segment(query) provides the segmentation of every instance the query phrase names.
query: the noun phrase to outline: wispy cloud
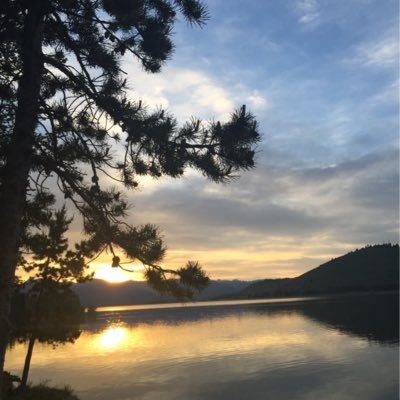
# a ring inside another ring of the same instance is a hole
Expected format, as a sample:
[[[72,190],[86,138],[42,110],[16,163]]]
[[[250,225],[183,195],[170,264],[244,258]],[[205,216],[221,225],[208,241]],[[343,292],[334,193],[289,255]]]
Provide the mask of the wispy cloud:
[[[231,93],[206,73],[195,69],[172,67],[165,68],[162,74],[149,75],[145,75],[135,63],[126,63],[125,68],[129,75],[135,77],[131,94],[133,98],[139,98],[143,100],[145,104],[153,106],[161,106],[167,108],[177,117],[180,122],[184,122],[192,116],[208,119],[209,118],[223,119],[227,118],[234,108]],[[137,79],[138,76],[143,79]]]
[[[378,67],[383,68],[390,67],[394,67],[398,64],[399,56],[399,43],[397,35],[392,32],[379,39],[363,43],[356,47],[355,51],[355,55],[352,61],[367,67]]]
[[[152,191],[145,190],[131,199],[141,212],[132,211],[132,218],[137,219],[137,223],[150,221],[161,226],[171,250],[167,261],[178,265],[191,258],[198,259],[214,271],[214,278],[224,277],[229,270],[231,277],[250,277],[259,278],[297,274],[356,247],[388,241],[397,242],[398,206],[399,195],[397,191],[399,154],[396,148],[387,150],[325,168],[307,168],[297,169],[272,166],[266,163],[230,185],[219,186],[206,182],[203,178],[194,176],[183,181],[177,181],[155,187]]]
[[[258,90],[254,90],[246,97],[246,101],[249,106],[256,111],[260,110],[264,110],[271,107],[270,103],[265,96],[263,96]]]
[[[305,25],[312,24],[316,23],[320,15],[318,7],[318,3],[317,0],[297,0],[296,7],[296,12],[298,16],[298,22]]]
[[[132,82],[132,98],[140,98],[151,107],[161,105],[168,108],[181,123],[194,116],[204,119],[227,119],[234,108],[246,104],[256,115],[265,136],[259,147],[257,168],[230,185],[212,185],[191,171],[181,180],[160,179],[155,185],[145,178],[143,191],[136,192],[130,199],[135,206],[131,213],[131,222],[135,224],[150,222],[160,225],[170,249],[167,261],[177,267],[189,259],[199,259],[215,278],[229,277],[256,278],[293,275],[362,245],[398,239],[398,114],[397,33],[396,0],[336,2],[329,0],[290,0],[279,2],[261,2],[256,0],[227,2],[218,0],[211,3],[217,12],[201,36],[191,30],[179,36],[175,57],[159,75],[145,75],[136,64],[126,62],[124,68]]]
[[[399,91],[400,83],[399,79],[394,80],[396,81],[391,82],[385,86],[378,92],[373,95],[367,99],[367,104],[371,107],[375,107],[384,105],[388,105],[393,106],[398,105],[399,101]]]
[[[265,94],[258,90],[241,83],[232,82],[230,79],[224,80],[219,77],[215,77],[208,73],[194,68],[184,68],[177,66],[165,68],[162,74],[150,75],[145,75],[135,63],[127,62],[124,67],[130,76],[135,77],[131,92],[132,98],[140,98],[146,104],[168,108],[178,119],[180,123],[186,121],[193,116],[205,119],[227,120],[234,109],[245,103],[254,111],[265,110],[271,106]],[[137,79],[138,75],[145,79]]]

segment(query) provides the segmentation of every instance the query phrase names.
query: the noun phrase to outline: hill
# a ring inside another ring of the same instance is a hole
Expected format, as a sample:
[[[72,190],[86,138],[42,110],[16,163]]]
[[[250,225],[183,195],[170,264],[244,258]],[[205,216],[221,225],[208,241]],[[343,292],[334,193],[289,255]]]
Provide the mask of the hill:
[[[92,307],[103,306],[126,305],[155,303],[162,302],[172,302],[177,300],[169,296],[163,296],[151,289],[145,282],[139,281],[130,281],[119,283],[111,283],[101,280],[96,279],[83,284],[74,284],[72,287],[73,291],[79,296],[82,305]],[[250,281],[230,280],[212,280],[207,288],[201,292],[196,296],[196,300],[207,300],[219,297],[228,296],[240,291],[249,285]]]
[[[256,298],[282,296],[308,295],[357,291],[399,290],[399,245],[383,244],[358,249],[328,262],[295,278],[275,279],[266,279],[252,284],[237,294],[234,298]]]

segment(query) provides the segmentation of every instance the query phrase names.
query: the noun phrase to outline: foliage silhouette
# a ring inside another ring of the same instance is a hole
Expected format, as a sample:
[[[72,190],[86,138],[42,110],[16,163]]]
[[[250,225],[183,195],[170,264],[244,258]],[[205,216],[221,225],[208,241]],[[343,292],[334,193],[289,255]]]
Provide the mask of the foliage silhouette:
[[[77,396],[73,392],[69,387],[62,388],[56,388],[50,387],[44,384],[40,384],[36,386],[29,386],[22,392],[18,390],[11,390],[7,393],[6,391],[5,400],[79,400]]]
[[[20,389],[26,389],[34,347],[36,342],[51,344],[55,348],[58,344],[73,343],[81,335],[80,326],[83,311],[78,298],[68,287],[58,291],[54,286],[52,289],[47,289],[45,294],[42,294],[40,298],[36,297],[37,293],[28,293],[19,294],[14,302],[18,303],[12,307],[12,312],[11,319],[13,326],[11,333],[10,346],[13,347],[16,342],[27,342],[28,344],[20,385]]]
[[[255,146],[260,139],[256,118],[243,107],[234,112],[228,123],[212,122],[207,124],[195,119],[179,127],[174,117],[164,110],[149,112],[141,101],[131,101],[126,94],[128,84],[120,65],[123,53],[131,53],[148,72],[158,72],[173,52],[172,36],[174,24],[180,14],[192,25],[203,25],[208,17],[206,6],[198,0],[101,0],[41,0],[30,2],[23,0],[9,0],[0,4],[0,128],[0,341],[0,368],[2,372],[8,332],[8,317],[18,252],[23,234],[22,221],[27,202],[37,191],[41,191],[49,177],[55,181],[59,189],[81,214],[87,241],[82,245],[98,252],[109,250],[113,255],[113,265],[120,265],[114,247],[121,249],[128,258],[140,260],[144,265],[149,283],[161,291],[183,299],[191,297],[193,290],[201,290],[207,282],[207,277],[199,264],[194,263],[177,270],[165,268],[162,263],[166,249],[155,226],[149,225],[134,227],[123,222],[129,207],[117,189],[102,187],[102,177],[110,177],[128,188],[136,188],[139,175],[181,177],[187,167],[197,169],[210,179],[219,182],[233,178],[238,171],[254,168]],[[123,148],[122,157],[116,158],[116,148]]]
[[[82,244],[75,244],[75,250],[68,249],[68,242],[65,236],[71,222],[67,217],[65,207],[55,211],[49,207],[55,202],[51,195],[42,193],[32,202],[36,205],[35,209],[41,211],[40,219],[36,212],[36,223],[34,227],[32,222],[26,224],[25,234],[20,259],[20,269],[30,278],[23,283],[19,285],[18,295],[14,297],[14,305],[12,314],[14,325],[11,338],[20,341],[29,341],[20,387],[26,387],[35,340],[55,345],[59,343],[72,342],[80,335],[79,324],[83,311],[78,296],[71,290],[70,285],[74,282],[84,282],[90,280],[94,274],[87,272],[88,266],[85,260],[85,256],[90,256],[92,252],[82,250]],[[37,208],[38,202],[47,203],[48,207],[44,209]],[[29,212],[28,217],[33,215]]]

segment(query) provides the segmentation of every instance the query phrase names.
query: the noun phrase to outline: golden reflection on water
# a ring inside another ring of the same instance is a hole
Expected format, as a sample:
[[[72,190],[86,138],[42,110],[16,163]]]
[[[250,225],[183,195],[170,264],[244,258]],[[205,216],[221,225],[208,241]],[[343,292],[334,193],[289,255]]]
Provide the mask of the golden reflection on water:
[[[94,341],[92,341],[95,352],[97,350],[103,351],[118,351],[136,346],[140,340],[141,335],[137,329],[133,329],[124,323],[120,322],[114,322],[109,324],[106,328],[99,333],[95,335]]]
[[[112,322],[103,330],[94,334],[84,331],[79,340],[79,345],[84,348],[86,354],[97,355],[112,353],[113,360],[121,362],[129,352],[136,361],[149,361],[155,358],[166,361],[172,358],[193,359],[199,357],[203,359],[226,356],[230,354],[256,352],[261,351],[266,348],[281,350],[289,346],[308,346],[315,342],[313,329],[303,327],[304,319],[295,314],[289,315],[269,316],[267,326],[256,316],[247,316],[245,325],[241,319],[234,316],[224,318],[217,320],[208,320],[180,323],[179,328],[174,324],[167,324],[161,323],[131,325],[121,322]],[[329,335],[325,334],[325,342]],[[131,357],[130,362],[134,362]]]
[[[100,399],[111,400],[145,398],[149,400],[202,398],[219,399],[208,394],[201,397],[191,396],[191,393],[199,393],[217,383],[228,389],[236,382],[255,382],[268,387],[287,373],[299,380],[310,378],[306,383],[313,389],[315,371],[333,371],[332,379],[351,376],[344,367],[348,365],[369,366],[363,382],[370,379],[370,359],[375,359],[377,348],[369,355],[370,344],[364,339],[337,331],[295,312],[270,313],[261,309],[257,312],[251,312],[223,315],[217,318],[172,319],[173,311],[169,320],[149,319],[149,322],[131,320],[121,321],[118,314],[113,321],[98,320],[88,324],[75,344],[68,343],[54,350],[46,345],[38,343],[34,351],[30,379],[36,383],[50,378],[53,385],[70,384],[78,393],[82,400]],[[26,352],[26,344],[16,344],[7,356],[7,369],[14,374],[20,374]],[[381,363],[372,374],[394,376],[387,372],[394,365],[389,363],[385,370]],[[284,392],[291,385],[281,385],[280,390]],[[369,398],[358,394],[346,398]],[[295,398],[289,394],[274,398]],[[351,388],[362,389],[363,385],[351,385]],[[228,395],[219,398],[246,398]],[[313,394],[305,398],[324,398]],[[265,397],[256,395],[248,399],[259,399]],[[195,311],[188,309],[186,315]],[[343,388],[343,383],[339,381],[338,385]],[[136,371],[131,381],[132,371]],[[323,391],[332,390],[324,387]]]
[[[129,334],[129,332],[127,328],[123,326],[113,326],[111,325],[98,336],[97,340],[97,344],[100,348],[105,349],[113,349],[117,347],[123,346]]]

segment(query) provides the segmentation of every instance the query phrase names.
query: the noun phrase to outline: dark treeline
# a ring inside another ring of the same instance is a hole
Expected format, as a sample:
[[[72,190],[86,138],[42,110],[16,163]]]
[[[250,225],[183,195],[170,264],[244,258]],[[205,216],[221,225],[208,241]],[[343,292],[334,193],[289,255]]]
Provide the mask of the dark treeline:
[[[399,290],[399,244],[385,244],[369,246],[350,252],[343,256],[333,259],[322,265],[295,278],[277,279],[267,279],[250,285],[234,297],[245,298],[254,298],[324,294],[328,294],[365,291]]]

